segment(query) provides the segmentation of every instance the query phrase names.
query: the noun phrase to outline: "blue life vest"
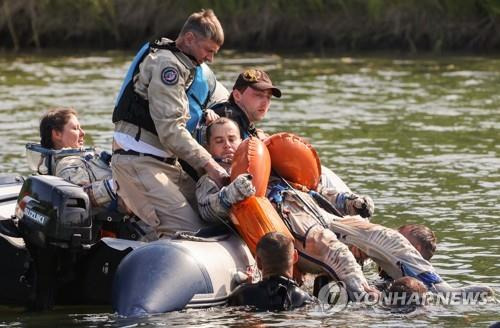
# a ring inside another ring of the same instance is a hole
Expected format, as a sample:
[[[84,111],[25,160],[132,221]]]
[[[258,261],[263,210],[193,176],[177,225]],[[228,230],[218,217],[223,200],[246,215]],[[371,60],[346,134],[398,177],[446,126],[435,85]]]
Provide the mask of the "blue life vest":
[[[171,51],[176,55],[180,54],[180,50],[174,44],[160,45],[156,43],[151,44],[148,41],[139,51],[135,56],[127,72],[116,101],[113,116],[113,123],[123,120],[138,126],[139,130],[136,136],[136,140],[140,140],[140,129],[143,128],[157,136],[157,132],[154,123],[149,112],[149,102],[136,94],[133,87],[133,78],[139,71],[139,66],[146,56],[150,53],[151,49],[166,49]],[[215,89],[216,81],[214,74],[206,64],[195,66],[192,70],[193,77],[192,82],[187,88],[186,92],[189,103],[190,118],[187,123],[186,127],[191,134],[194,134],[203,116],[204,110],[209,100]]]
[[[213,73],[209,67],[205,64],[196,67],[194,78],[187,91],[188,101],[189,99],[190,118],[187,123],[187,128],[192,134],[198,126],[203,116],[204,109],[205,109],[209,99],[215,88],[215,78]]]
[[[138,72],[139,65],[150,51],[150,42],[146,42],[137,53],[134,58],[129,68],[122,84],[117,98],[115,103],[115,107],[117,107],[119,103],[128,84],[132,83],[133,76]]]

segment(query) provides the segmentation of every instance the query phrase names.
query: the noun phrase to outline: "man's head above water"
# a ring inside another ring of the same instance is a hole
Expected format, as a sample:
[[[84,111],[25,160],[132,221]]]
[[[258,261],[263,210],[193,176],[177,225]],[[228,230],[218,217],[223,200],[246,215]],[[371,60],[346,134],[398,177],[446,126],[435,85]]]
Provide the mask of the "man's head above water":
[[[398,232],[402,234],[420,253],[425,260],[430,260],[436,251],[436,247],[437,239],[434,233],[431,229],[424,225],[418,224],[407,224],[398,228]]]
[[[388,289],[385,293],[385,300],[386,304],[395,307],[405,307],[420,306],[425,304],[425,298],[427,291],[427,289],[423,283],[415,278],[407,276],[394,280]]]
[[[256,259],[258,267],[262,270],[263,279],[275,275],[280,275],[289,278],[293,278],[293,266],[298,260],[298,256],[297,252],[294,248],[293,240],[281,233],[277,232],[270,232],[262,237],[257,244],[256,249]]]

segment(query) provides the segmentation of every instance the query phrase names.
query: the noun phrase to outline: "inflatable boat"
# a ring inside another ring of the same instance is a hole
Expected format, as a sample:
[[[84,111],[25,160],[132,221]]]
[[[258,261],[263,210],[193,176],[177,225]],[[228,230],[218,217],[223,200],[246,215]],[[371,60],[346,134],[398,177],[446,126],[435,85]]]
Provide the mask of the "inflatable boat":
[[[195,235],[180,233],[175,238],[146,244],[133,240],[134,234],[127,230],[129,238],[100,238],[100,232],[106,224],[126,225],[124,220],[92,212],[86,193],[79,187],[53,176],[32,176],[25,179],[13,176],[1,176],[0,181],[0,255],[4,264],[0,270],[0,305],[19,305],[35,310],[46,310],[57,304],[109,304],[119,315],[136,316],[173,311],[189,307],[206,307],[224,304],[229,294],[246,277],[246,273],[255,268],[255,263],[249,249],[236,233],[224,226],[204,230]]]
[[[204,307],[224,304],[232,290],[247,277],[247,273],[258,273],[251,252],[255,252],[256,245],[259,239],[268,232],[275,231],[291,234],[265,195],[271,170],[271,158],[276,155],[281,160],[274,160],[281,165],[275,165],[276,173],[314,189],[319,182],[322,169],[315,150],[303,140],[291,134],[281,133],[269,137],[266,143],[254,137],[249,137],[242,142],[234,155],[231,170],[231,180],[240,174],[251,174],[256,191],[254,195],[232,206],[230,215],[232,224],[229,232],[206,231],[201,231],[195,236],[179,234],[181,239],[163,240],[147,244],[134,250],[124,258],[115,275],[112,302],[114,310],[119,314],[127,316],[139,316],[154,313],[161,313],[191,307]],[[348,190],[347,186],[332,172],[325,168],[326,173],[323,182],[340,190]],[[297,170],[297,157],[303,166]]]
[[[269,137],[265,144],[257,138],[248,138],[240,145],[233,161],[232,173],[236,176],[241,173],[251,173],[256,191],[255,195],[233,206],[231,212],[232,225],[220,225],[192,234],[179,232],[174,238],[145,244],[136,240],[138,235],[134,220],[120,213],[92,208],[87,194],[82,188],[57,177],[44,175],[27,177],[0,176],[0,255],[4,264],[0,270],[0,305],[9,304],[22,305],[34,310],[50,309],[54,304],[110,304],[119,315],[138,316],[179,310],[189,307],[206,307],[224,304],[232,291],[240,282],[257,277],[258,272],[252,254],[259,238],[269,231],[289,232],[265,196],[273,156],[279,158],[273,168],[280,175],[308,189],[315,189],[321,178],[323,185],[342,191],[350,190],[331,170],[320,166],[319,158],[313,148],[301,139],[290,134],[282,133]]]

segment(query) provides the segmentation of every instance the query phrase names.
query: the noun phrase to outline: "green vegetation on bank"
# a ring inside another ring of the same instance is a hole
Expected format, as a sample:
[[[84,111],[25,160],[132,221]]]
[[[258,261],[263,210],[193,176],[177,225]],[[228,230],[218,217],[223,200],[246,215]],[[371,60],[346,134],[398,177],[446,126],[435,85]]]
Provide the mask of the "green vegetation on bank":
[[[183,22],[189,14],[202,8],[212,8],[220,19],[226,34],[225,47],[247,50],[273,50],[319,52],[328,51],[393,50],[413,52],[470,51],[481,52],[498,51],[500,47],[500,0],[262,0],[98,0],[0,0],[0,47],[9,50],[56,48],[95,48],[99,49],[136,48],[146,40],[152,40],[160,36],[175,37]]]

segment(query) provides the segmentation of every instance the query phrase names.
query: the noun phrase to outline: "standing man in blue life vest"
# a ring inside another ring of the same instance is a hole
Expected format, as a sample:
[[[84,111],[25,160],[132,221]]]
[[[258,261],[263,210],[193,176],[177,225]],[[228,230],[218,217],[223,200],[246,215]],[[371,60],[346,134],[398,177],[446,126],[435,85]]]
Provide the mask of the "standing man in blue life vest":
[[[178,231],[197,231],[205,225],[199,218],[195,196],[195,181],[181,167],[179,160],[184,161],[196,173],[206,173],[221,187],[227,178],[227,173],[194,138],[199,121],[203,115],[210,116],[204,109],[214,102],[227,98],[227,94],[217,91],[218,84],[205,62],[211,62],[224,40],[224,33],[220,23],[212,10],[201,10],[190,15],[184,25],[175,41],[163,37],[153,44],[146,44],[135,57],[128,72],[117,100],[113,116],[114,127],[112,164],[113,176],[117,184],[117,191],[127,206],[141,220],[137,222],[146,230],[142,240],[149,241],[171,236]]]

